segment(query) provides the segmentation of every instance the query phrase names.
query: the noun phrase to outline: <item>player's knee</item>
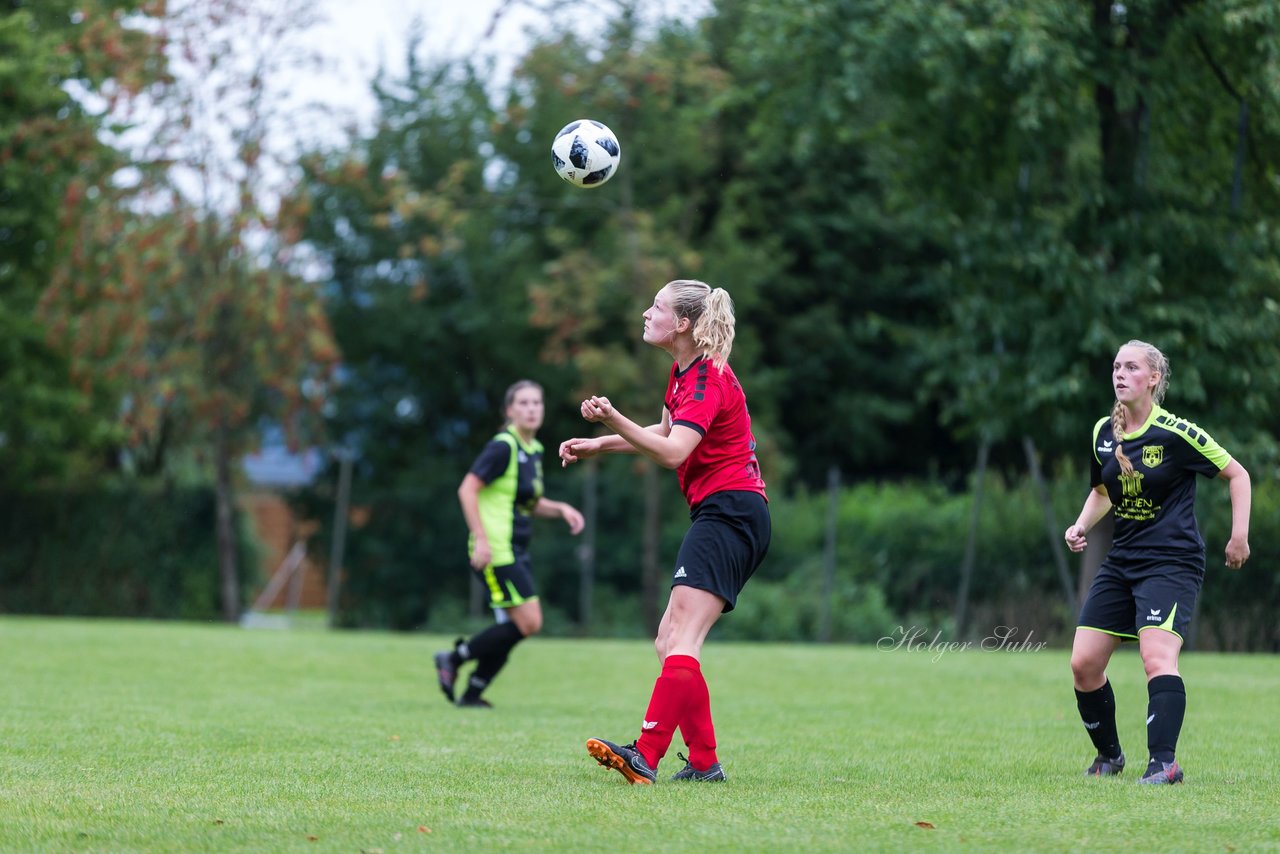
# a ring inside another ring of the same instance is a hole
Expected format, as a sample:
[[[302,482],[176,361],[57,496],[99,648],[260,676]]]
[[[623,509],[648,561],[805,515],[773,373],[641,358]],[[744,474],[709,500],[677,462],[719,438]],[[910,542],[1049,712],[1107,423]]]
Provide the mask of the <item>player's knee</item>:
[[[1173,674],[1177,672],[1177,657],[1159,653],[1155,654],[1143,654],[1142,659],[1145,672],[1148,679],[1163,675]]]
[[[1090,685],[1101,680],[1105,671],[1106,661],[1084,653],[1073,652],[1070,662],[1073,677],[1077,685]]]
[[[538,633],[542,628],[543,620],[540,608],[523,605],[508,612],[511,620],[524,637],[528,637]]]

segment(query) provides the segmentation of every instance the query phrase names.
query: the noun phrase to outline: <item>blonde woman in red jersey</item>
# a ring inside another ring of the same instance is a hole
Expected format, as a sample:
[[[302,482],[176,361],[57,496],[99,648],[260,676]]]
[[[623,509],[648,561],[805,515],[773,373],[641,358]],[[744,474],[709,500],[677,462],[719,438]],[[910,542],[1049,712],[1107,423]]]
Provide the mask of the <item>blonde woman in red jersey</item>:
[[[662,287],[644,316],[644,342],[668,352],[673,360],[660,422],[643,428],[622,414],[604,396],[592,396],[580,404],[583,419],[609,428],[613,436],[568,439],[558,452],[564,465],[601,454],[622,453],[641,454],[676,473],[690,507],[691,524],[674,563],[670,597],[654,643],[663,668],[655,684],[638,739],[626,746],[595,738],[586,741],[588,752],[602,765],[619,771],[632,784],[656,783],[656,770],[678,727],[690,752],[682,769],[671,779],[705,782],[723,781],[726,775],[717,757],[708,690],[700,668],[701,649],[707,634],[720,615],[733,609],[740,591],[763,560],[770,543],[771,527],[764,482],[761,478],[745,395],[728,362],[735,333],[733,302],[726,291],[694,280],[675,280]]]

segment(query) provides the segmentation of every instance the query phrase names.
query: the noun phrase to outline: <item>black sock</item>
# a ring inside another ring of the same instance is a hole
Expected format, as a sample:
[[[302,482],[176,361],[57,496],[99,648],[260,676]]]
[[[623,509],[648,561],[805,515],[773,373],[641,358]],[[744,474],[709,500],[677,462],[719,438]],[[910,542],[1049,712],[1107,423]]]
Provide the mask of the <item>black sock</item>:
[[[482,659],[498,650],[508,649],[523,636],[513,622],[507,622],[494,625],[474,635],[470,640],[458,644],[454,652],[457,665],[466,661]]]
[[[468,681],[467,688],[463,696],[464,701],[477,700],[507,662],[509,653],[509,649],[500,653],[485,657],[479,660],[476,667]]]
[[[471,654],[477,661],[477,665],[468,682],[468,686],[463,699],[468,700],[478,699],[480,695],[506,663],[511,649],[523,639],[523,635],[513,622],[496,625],[479,634],[468,644]]]
[[[1147,731],[1149,752],[1152,759],[1167,763],[1174,761],[1176,745],[1184,718],[1186,705],[1185,687],[1182,678],[1176,675],[1159,675],[1148,681],[1149,698]]]
[[[1084,725],[1099,755],[1109,758],[1117,758],[1121,753],[1116,725],[1115,700],[1109,680],[1100,688],[1090,692],[1082,692],[1076,689],[1077,706]]]

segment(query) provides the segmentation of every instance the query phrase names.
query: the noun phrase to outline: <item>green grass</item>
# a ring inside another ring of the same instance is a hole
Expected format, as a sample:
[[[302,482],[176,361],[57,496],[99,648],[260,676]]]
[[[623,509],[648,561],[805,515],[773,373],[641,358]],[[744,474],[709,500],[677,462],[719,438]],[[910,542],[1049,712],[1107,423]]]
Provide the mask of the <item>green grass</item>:
[[[1065,652],[889,652],[872,648],[711,643],[704,654],[727,784],[631,787],[586,756],[582,741],[592,735],[628,742],[635,737],[658,666],[648,643],[537,639],[523,645],[491,692],[494,711],[457,710],[446,705],[435,686],[429,656],[443,638],[379,633],[247,631],[215,625],[1,618],[0,631],[0,851],[494,851],[498,850],[899,851],[1280,850],[1276,711],[1280,690],[1280,658],[1189,654],[1183,660],[1190,705],[1178,755],[1188,771],[1183,787],[1140,787],[1132,783],[1145,758],[1145,688],[1139,659],[1126,650],[1112,663],[1123,739],[1134,767],[1120,780],[1090,780],[1080,774],[1092,755],[1075,710]],[[659,778],[678,770],[678,736]]]

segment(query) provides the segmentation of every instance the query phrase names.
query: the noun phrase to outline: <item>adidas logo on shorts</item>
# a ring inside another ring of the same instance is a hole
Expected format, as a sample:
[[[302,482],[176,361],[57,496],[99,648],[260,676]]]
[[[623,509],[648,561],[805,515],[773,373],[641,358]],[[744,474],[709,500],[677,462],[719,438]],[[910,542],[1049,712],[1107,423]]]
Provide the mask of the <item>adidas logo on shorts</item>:
[[[680,566],[675,573],[673,577],[676,578],[688,578],[684,566]]]

